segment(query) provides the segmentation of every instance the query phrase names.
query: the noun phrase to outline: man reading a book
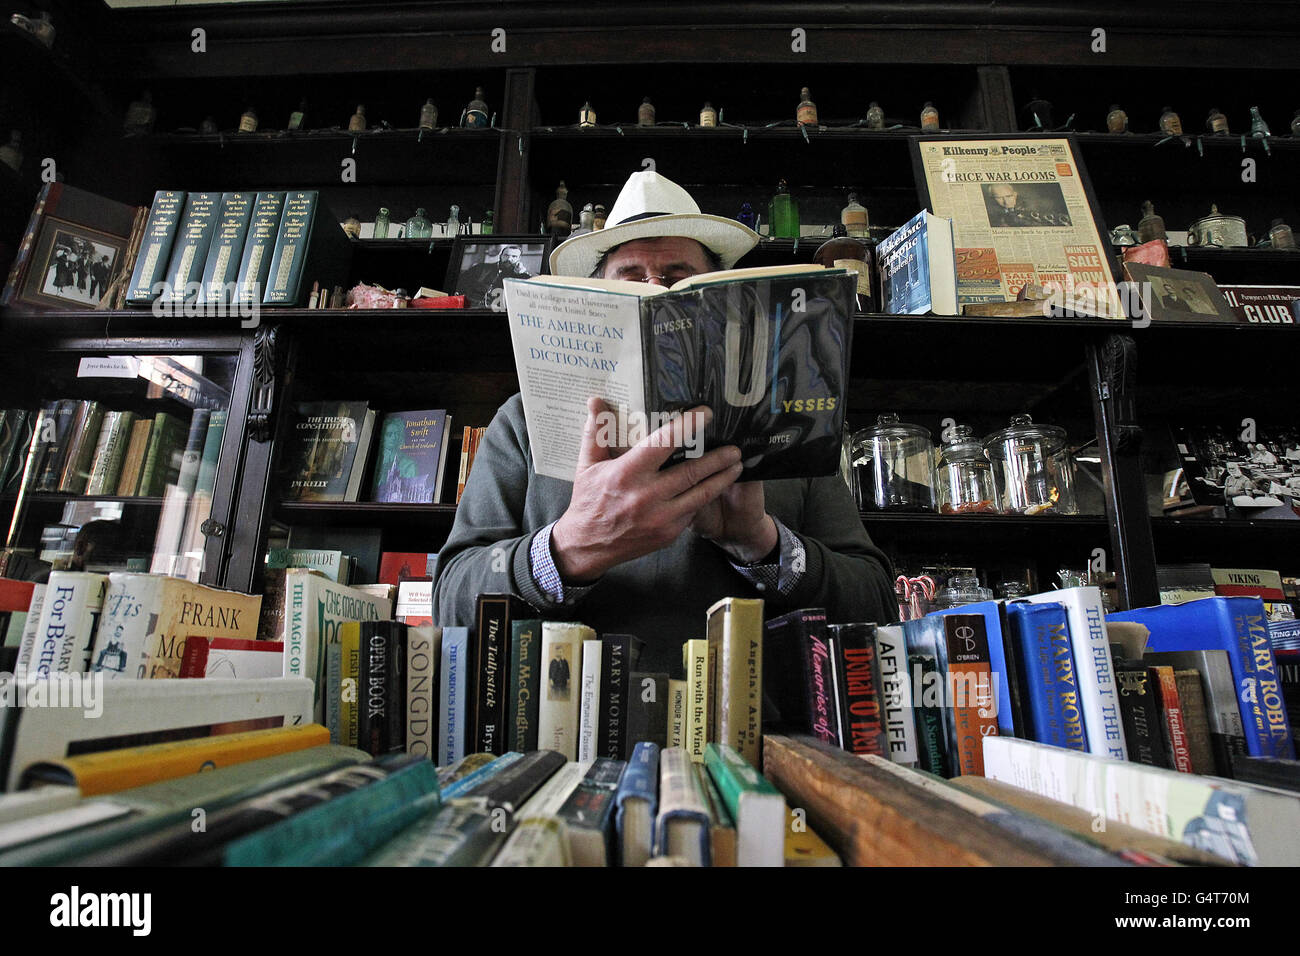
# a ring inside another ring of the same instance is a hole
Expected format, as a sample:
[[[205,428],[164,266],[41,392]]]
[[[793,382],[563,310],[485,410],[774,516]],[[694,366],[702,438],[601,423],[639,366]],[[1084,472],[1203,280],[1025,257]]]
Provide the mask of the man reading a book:
[[[601,399],[591,398],[577,471],[571,483],[535,473],[521,398],[516,394],[500,409],[482,441],[448,540],[438,557],[434,587],[435,614],[440,624],[473,626],[477,594],[504,591],[522,598],[547,619],[580,621],[602,632],[633,633],[647,641],[639,671],[673,671],[683,640],[702,636],[707,608],[723,596],[763,597],[768,617],[801,607],[826,607],[831,622],[893,622],[897,615],[888,560],[867,536],[851,494],[840,476],[739,483],[741,452],[726,445],[662,469],[690,426],[709,421],[710,409],[692,409],[693,422],[673,421],[620,454],[601,443],[597,423],[607,408]],[[669,286],[683,278],[731,267],[759,238],[741,223],[704,214],[685,190],[651,170],[632,175],[610,212],[605,229],[569,239],[554,250],[550,260],[552,274],[618,279]]]

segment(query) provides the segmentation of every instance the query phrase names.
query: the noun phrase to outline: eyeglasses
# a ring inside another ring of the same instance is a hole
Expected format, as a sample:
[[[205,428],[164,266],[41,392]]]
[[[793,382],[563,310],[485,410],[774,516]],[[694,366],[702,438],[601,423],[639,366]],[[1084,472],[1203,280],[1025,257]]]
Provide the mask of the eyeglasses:
[[[670,286],[697,273],[692,271],[682,270],[667,274],[648,274],[642,275],[632,274],[616,276],[621,280],[632,282],[649,283],[653,280],[659,280],[660,284]]]

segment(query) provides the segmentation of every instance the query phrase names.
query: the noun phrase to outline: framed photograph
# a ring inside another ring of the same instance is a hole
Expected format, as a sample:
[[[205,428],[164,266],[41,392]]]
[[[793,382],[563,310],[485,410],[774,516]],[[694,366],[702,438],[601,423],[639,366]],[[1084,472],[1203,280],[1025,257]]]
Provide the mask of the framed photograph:
[[[1014,301],[1025,284],[1039,285],[1053,295],[1054,313],[1112,319],[1126,318],[1117,287],[1117,273],[1107,230],[1085,167],[1078,157],[1075,140],[1068,136],[973,135],[961,138],[914,136],[910,138],[920,202],[934,214],[952,220],[956,261],[959,306]]]
[[[1176,427],[1177,448],[1188,485],[1196,502],[1202,505],[1227,506],[1251,518],[1300,518],[1300,428],[1293,425],[1260,424],[1245,430],[1239,421],[1232,424],[1205,424]]]
[[[1223,294],[1211,276],[1206,273],[1174,269],[1131,262],[1125,265],[1125,272],[1133,283],[1137,284],[1145,313],[1153,322],[1178,320],[1235,323],[1237,319]]]
[[[505,278],[526,278],[547,272],[547,263],[552,241],[549,237],[533,236],[458,236],[453,249],[446,284],[448,293],[466,296],[466,308],[485,308],[502,312],[506,311],[503,282]]]
[[[128,240],[74,223],[48,216],[42,225],[20,299],[29,304],[58,309],[94,309],[121,267]]]

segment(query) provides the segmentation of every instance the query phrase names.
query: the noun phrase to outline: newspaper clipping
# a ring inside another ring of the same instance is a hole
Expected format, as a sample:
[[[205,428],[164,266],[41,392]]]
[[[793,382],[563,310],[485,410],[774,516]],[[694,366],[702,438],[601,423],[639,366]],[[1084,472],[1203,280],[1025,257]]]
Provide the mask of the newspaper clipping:
[[[1108,247],[1100,238],[1068,139],[998,139],[923,141],[918,144],[933,213],[953,220],[959,304],[1014,301],[1026,283],[1042,286],[1058,309],[1107,318],[1125,318],[1106,259]]]

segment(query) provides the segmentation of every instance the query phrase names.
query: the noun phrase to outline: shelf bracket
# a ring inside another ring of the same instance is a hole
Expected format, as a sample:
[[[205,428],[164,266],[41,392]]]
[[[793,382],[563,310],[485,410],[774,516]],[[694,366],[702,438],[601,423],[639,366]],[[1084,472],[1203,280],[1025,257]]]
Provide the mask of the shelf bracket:
[[[282,351],[279,347],[279,326],[265,323],[255,330],[253,370],[253,389],[247,419],[247,432],[253,440],[264,443],[270,440],[273,433],[276,384],[283,358]]]

